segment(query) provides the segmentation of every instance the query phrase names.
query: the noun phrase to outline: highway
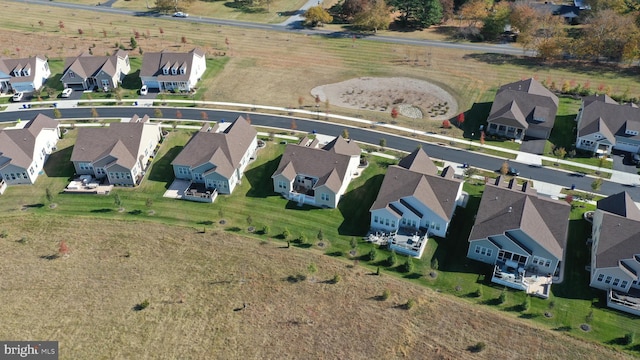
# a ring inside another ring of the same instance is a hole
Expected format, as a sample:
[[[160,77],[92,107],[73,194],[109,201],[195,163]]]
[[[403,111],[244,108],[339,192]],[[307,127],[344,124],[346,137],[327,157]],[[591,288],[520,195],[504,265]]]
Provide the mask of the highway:
[[[306,119],[295,118],[297,131],[306,132],[314,132],[334,136],[341,136],[343,129],[347,128],[351,138],[359,142],[367,143],[377,146],[383,137],[386,141],[386,147],[408,152],[412,151],[420,144],[430,157],[434,160],[444,160],[459,163],[467,163],[474,167],[498,171],[504,160],[491,156],[455,148],[417,140],[409,136],[401,136],[385,133],[377,129],[361,128]],[[578,189],[585,191],[592,191],[591,186],[594,178],[586,177],[577,177],[567,172],[545,167],[531,167],[523,164],[513,163],[520,172],[520,178],[536,180],[569,187],[573,184]],[[179,108],[182,115],[182,121],[200,121],[202,117],[202,110],[206,112],[209,121],[231,121],[240,115],[246,115],[246,112],[227,111],[196,108]],[[154,116],[154,108],[146,107],[97,107],[96,110],[101,118],[130,118],[133,114]],[[290,129],[292,117],[250,113],[251,123],[256,126]],[[614,194],[626,190],[635,201],[640,201],[640,187],[630,187],[617,183],[604,180],[601,189],[597,192],[604,195]],[[40,112],[53,117],[53,108],[48,108],[37,110],[21,110],[17,112],[0,112],[0,122],[14,121],[18,118],[25,120],[33,118]],[[69,119],[91,119],[91,108],[73,108],[71,109],[61,109],[62,117]],[[176,108],[161,108],[165,119],[169,121],[174,120]]]

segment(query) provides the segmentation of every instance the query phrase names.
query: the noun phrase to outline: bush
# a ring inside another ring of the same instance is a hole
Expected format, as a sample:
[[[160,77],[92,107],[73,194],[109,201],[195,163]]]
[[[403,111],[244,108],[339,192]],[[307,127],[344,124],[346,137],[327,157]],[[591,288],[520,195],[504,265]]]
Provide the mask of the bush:
[[[334,275],[334,276],[331,281],[332,284],[335,284],[339,283],[342,279],[341,275],[338,274]]]
[[[396,251],[392,251],[386,261],[386,265],[389,267],[393,267],[396,266],[398,260],[397,255],[395,252]]]
[[[625,334],[623,338],[623,344],[626,345],[630,345],[634,342],[635,334],[634,332],[630,332],[626,334]]]
[[[521,305],[521,311],[527,311],[530,309],[531,305],[531,297],[528,295],[526,295],[525,299]]]
[[[474,292],[474,296],[477,298],[481,298],[483,295],[483,290],[482,286],[479,286],[477,290]]]
[[[268,225],[264,225],[262,229],[262,234],[264,235],[268,235],[270,231],[270,227]]]
[[[141,311],[149,307],[150,303],[148,299],[145,299],[145,300],[138,304],[134,307],[136,311]]]
[[[505,287],[501,293],[498,298],[498,303],[500,304],[504,304],[506,301],[507,296],[506,289]]]
[[[2,230],[0,233],[0,238],[6,238],[8,237],[8,233],[7,230]]]
[[[367,257],[369,261],[375,261],[377,257],[377,252],[375,248],[372,248],[369,252],[367,256]]]
[[[431,268],[434,270],[438,270],[439,268],[439,263],[437,258],[433,258],[431,262]]]
[[[486,344],[483,342],[479,342],[469,348],[470,351],[476,353],[483,351],[486,347]]]
[[[412,261],[412,258],[409,257],[403,265],[402,267],[402,271],[406,273],[409,273],[413,272],[414,268],[414,265]]]
[[[385,301],[389,299],[391,295],[391,291],[389,289],[385,289],[382,294],[381,299]]]
[[[416,301],[413,299],[409,299],[405,305],[404,304],[405,309],[409,310],[416,306]]]

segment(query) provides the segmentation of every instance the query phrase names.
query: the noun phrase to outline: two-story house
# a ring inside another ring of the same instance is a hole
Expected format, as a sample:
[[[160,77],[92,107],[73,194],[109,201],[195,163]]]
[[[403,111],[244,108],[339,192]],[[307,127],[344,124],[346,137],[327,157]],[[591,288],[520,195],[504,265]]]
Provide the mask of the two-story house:
[[[76,57],[70,57],[65,60],[65,67],[61,78],[64,88],[71,88],[75,90],[92,90],[99,89],[105,91],[111,90],[117,88],[124,78],[130,71],[130,65],[128,53],[122,50],[117,50],[112,56],[95,56],[85,52]]]
[[[44,56],[36,56],[34,57],[16,59],[0,58],[0,93],[7,93],[11,91],[16,92],[32,92],[40,89],[52,73],[49,68],[48,61]]]
[[[198,48],[195,48],[187,53],[166,51],[156,52],[146,52],[144,56],[140,75],[143,85],[147,85],[149,89],[158,89],[158,91],[174,91],[187,92],[192,90],[203,75],[206,70],[205,52]]]

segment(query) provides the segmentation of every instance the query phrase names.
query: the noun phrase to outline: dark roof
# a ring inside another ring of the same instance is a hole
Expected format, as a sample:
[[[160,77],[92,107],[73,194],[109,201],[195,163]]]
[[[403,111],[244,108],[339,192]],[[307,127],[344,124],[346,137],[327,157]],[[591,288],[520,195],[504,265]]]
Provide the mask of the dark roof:
[[[551,92],[534,79],[528,79],[504,85],[498,90],[487,121],[510,126],[524,127],[526,129],[543,128],[548,130],[552,128],[554,124],[558,105],[558,98]]]
[[[597,209],[599,209],[610,213],[629,218],[635,220],[640,221],[640,210],[627,192],[624,191],[600,200],[597,203]]]
[[[243,156],[251,145],[257,134],[256,130],[240,115],[233,123],[222,132],[216,132],[217,127],[211,127],[206,125],[199,131],[195,133],[176,158],[172,161],[172,165],[182,165],[194,168],[208,163],[215,167],[215,171],[228,178],[232,176],[233,172],[240,166],[240,162]]]
[[[331,151],[340,154],[352,156],[361,155],[361,149],[355,142],[346,140],[340,136],[338,136],[333,140],[323,147],[324,150]],[[310,145],[315,147],[315,144]]]
[[[0,169],[10,164],[18,166],[25,169],[29,167],[33,161],[36,139],[40,132],[45,128],[50,129],[57,128],[59,124],[57,121],[43,114],[39,114],[31,120],[23,128],[7,129],[0,130]]]
[[[374,210],[389,207],[393,210],[393,203],[397,201],[421,217],[420,213],[405,204],[402,198],[414,197],[443,219],[451,220],[450,217],[456,205],[456,197],[462,181],[453,178],[453,172],[446,168],[441,175],[437,175],[437,169],[423,149],[419,148],[400,161],[398,166],[392,165],[388,169],[376,199],[370,210]]]
[[[545,2],[546,3],[531,3],[530,6],[534,9],[540,12],[546,12],[565,18],[572,19],[579,16],[582,9],[578,6],[566,5],[562,5]]]
[[[65,61],[65,68],[63,72],[63,78],[70,69],[81,78],[85,79],[96,76],[101,71],[103,71],[110,76],[114,76],[116,74],[118,58],[124,58],[128,57],[128,52],[119,49],[113,56],[95,56],[85,52],[76,57],[68,57]]]
[[[559,259],[563,258],[564,249],[566,245],[569,222],[569,216],[571,208],[566,202],[538,196],[535,190],[526,185],[519,189],[513,180],[506,187],[500,176],[494,184],[487,184],[485,188],[470,236],[469,241],[481,239],[494,235],[504,234],[509,231],[519,229],[524,232],[537,243]]]
[[[588,135],[599,132],[613,144],[617,143],[614,136],[632,139],[636,141],[640,141],[640,134],[636,135],[626,134],[627,129],[632,130],[640,128],[640,109],[632,104],[621,105],[612,100],[603,97],[595,98],[590,97],[585,99],[581,112],[581,117],[578,130],[579,137]]]
[[[620,266],[620,260],[633,258],[635,254],[640,254],[640,211],[627,192],[621,192],[610,196],[597,202],[597,211],[601,211],[603,216],[600,226],[600,234],[595,256],[596,258],[596,268]]]
[[[272,176],[276,176],[280,174],[292,181],[298,173],[318,178],[314,188],[324,185],[336,193],[339,191],[346,177],[351,156],[336,152],[342,145],[336,147],[332,146],[327,150],[303,145],[288,144],[276,170]]]

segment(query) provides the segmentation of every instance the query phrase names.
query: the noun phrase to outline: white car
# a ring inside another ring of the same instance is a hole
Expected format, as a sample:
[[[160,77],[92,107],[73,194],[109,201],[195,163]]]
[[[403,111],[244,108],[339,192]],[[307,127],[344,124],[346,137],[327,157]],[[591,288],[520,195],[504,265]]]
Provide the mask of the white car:
[[[147,85],[143,85],[140,90],[140,95],[147,95],[148,93],[148,87]]]
[[[63,98],[68,98],[72,94],[73,90],[74,89],[68,88],[67,88],[63,90],[61,96]]]
[[[24,96],[24,92],[18,92],[13,95],[12,100],[15,102],[21,101],[22,100]]]
[[[187,13],[179,12],[175,12],[173,15],[173,17],[178,17],[185,18],[189,16]]]

